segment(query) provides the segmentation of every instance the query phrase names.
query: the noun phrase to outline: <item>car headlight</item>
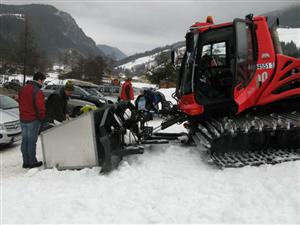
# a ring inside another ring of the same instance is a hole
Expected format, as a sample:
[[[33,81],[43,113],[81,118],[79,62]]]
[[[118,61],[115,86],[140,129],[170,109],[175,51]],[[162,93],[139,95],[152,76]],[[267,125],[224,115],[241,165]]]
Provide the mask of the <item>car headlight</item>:
[[[106,103],[107,101],[103,99],[99,99],[99,102],[102,103]]]
[[[5,131],[5,127],[4,124],[0,124],[0,131]]]

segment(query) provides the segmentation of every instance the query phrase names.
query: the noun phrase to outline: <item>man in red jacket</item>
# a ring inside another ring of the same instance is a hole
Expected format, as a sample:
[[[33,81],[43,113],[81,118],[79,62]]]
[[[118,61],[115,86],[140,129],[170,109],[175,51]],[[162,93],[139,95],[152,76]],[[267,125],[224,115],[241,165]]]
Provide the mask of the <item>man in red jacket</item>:
[[[120,99],[121,101],[130,102],[132,100],[134,100],[134,93],[131,81],[131,78],[127,78],[123,84],[121,88]]]
[[[19,105],[20,117],[22,132],[22,140],[21,149],[23,160],[23,168],[32,168],[41,166],[43,164],[41,161],[37,161],[36,156],[36,144],[38,137],[40,126],[45,117],[45,104],[43,92],[40,89],[45,79],[45,75],[39,72],[35,73],[33,79],[33,80],[28,82],[27,85],[22,88],[19,93]]]

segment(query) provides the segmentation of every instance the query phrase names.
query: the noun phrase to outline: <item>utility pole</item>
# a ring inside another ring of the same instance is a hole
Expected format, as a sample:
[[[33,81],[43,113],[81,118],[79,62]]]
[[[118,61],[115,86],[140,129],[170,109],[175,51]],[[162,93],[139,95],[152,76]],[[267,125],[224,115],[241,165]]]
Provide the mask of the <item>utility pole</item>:
[[[27,50],[28,38],[28,25],[27,14],[25,14],[24,17],[24,47],[23,64],[24,62],[23,73],[24,77],[23,78],[23,86],[25,86],[26,82],[26,76],[27,58],[26,60],[27,54],[27,52],[28,48]]]

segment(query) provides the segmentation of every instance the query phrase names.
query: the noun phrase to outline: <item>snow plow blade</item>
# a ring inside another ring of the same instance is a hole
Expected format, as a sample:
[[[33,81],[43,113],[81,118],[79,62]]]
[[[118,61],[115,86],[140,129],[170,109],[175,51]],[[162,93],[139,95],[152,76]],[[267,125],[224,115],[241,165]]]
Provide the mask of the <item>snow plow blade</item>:
[[[41,133],[42,148],[45,168],[70,169],[81,169],[87,167],[101,166],[101,172],[106,173],[117,167],[123,156],[134,154],[139,154],[143,153],[143,148],[140,147],[136,148],[125,147],[124,140],[124,136],[126,133],[126,129],[123,125],[125,119],[119,116],[121,115],[118,105],[113,105],[111,104],[97,110],[84,114],[81,116]]]

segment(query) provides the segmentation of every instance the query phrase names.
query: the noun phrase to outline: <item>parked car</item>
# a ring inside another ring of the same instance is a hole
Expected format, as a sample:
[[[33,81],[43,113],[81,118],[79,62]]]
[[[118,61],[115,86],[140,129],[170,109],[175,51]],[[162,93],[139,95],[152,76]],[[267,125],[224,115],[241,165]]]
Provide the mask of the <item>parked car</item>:
[[[106,96],[107,95],[119,96],[120,91],[120,87],[119,86],[109,85],[100,85],[98,88],[98,90]]]
[[[0,145],[10,144],[21,139],[21,129],[19,117],[19,107],[17,102],[13,99],[9,97],[4,95],[0,95]]]
[[[22,83],[17,79],[13,79],[9,82],[20,84]]]
[[[112,102],[103,97],[95,96],[92,95],[82,88],[78,86],[74,85],[74,90],[70,98],[74,99],[78,99],[94,103],[97,107],[100,107],[108,103],[112,103]],[[49,85],[44,88],[46,90],[56,90],[62,87],[64,85]]]
[[[7,89],[11,89],[16,91],[19,92],[19,91],[22,87],[23,86],[19,83],[13,82],[9,81],[11,82],[7,82],[3,84],[3,88],[4,87]]]
[[[103,97],[104,99],[104,95],[99,91],[98,91],[96,87],[90,86],[88,86],[76,85],[82,88],[90,94],[96,96]]]
[[[78,99],[76,99],[70,98],[68,102],[67,109],[70,114],[71,117],[75,117],[81,114],[80,109],[85,106],[87,105],[92,106],[97,106],[94,103]],[[54,90],[50,89],[42,89],[43,92],[45,97],[45,99],[46,101],[50,94],[54,92]]]
[[[105,98],[108,102],[109,103],[111,104],[117,101],[117,98],[113,96],[106,96],[97,89],[97,87],[91,86],[87,86],[77,85],[82,88],[90,94],[90,95],[95,96],[102,97],[100,98]]]

